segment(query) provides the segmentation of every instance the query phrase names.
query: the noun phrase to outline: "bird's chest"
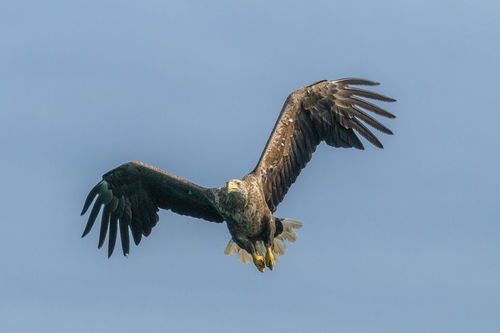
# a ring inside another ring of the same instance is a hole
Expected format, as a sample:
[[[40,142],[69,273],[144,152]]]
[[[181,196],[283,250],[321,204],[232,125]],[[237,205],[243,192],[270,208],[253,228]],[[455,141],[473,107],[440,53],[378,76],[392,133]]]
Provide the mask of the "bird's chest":
[[[228,212],[229,216],[228,217],[236,223],[241,224],[246,224],[251,221],[254,221],[259,219],[259,215],[257,209],[257,205],[252,203],[251,203],[240,209],[236,209],[233,211]]]
[[[237,209],[227,212],[226,219],[229,230],[233,234],[244,234],[248,236],[253,236],[257,235],[261,233],[263,216],[262,215],[258,208],[258,205],[254,203],[250,203],[241,209]]]

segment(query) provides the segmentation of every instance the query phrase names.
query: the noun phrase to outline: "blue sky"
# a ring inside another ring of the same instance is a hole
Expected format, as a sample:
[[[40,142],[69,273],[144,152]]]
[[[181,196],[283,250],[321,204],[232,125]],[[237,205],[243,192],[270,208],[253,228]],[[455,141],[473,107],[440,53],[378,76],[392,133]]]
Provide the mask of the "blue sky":
[[[3,158],[0,220],[3,236],[0,245],[0,332],[131,332],[144,331],[193,332],[254,332],[258,329],[293,332],[498,332],[500,300],[499,152],[500,146],[498,98],[500,7],[496,1],[249,1],[17,1],[0,3],[0,145]],[[305,225],[274,272],[263,274],[222,254],[230,235],[225,226],[164,212],[152,234],[126,258],[116,254],[108,261],[105,251],[97,251],[97,230],[84,239],[79,239],[86,219],[78,216],[86,194],[103,173],[126,161],[141,160],[208,187],[219,186],[228,179],[241,177],[254,167],[288,92],[321,79],[334,79],[348,76],[368,78],[383,83],[376,90],[399,100],[387,108],[399,117],[383,122],[395,132],[395,136],[378,135],[386,149],[342,150],[321,145],[277,211],[277,215],[303,220]]]

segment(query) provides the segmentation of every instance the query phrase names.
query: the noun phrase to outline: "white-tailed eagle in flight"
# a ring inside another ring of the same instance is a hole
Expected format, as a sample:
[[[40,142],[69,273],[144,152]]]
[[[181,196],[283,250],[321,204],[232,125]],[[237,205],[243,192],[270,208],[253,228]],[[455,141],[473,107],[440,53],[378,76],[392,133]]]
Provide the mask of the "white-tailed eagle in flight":
[[[262,154],[254,170],[240,179],[232,179],[222,186],[215,188],[205,188],[150,165],[140,162],[126,163],[106,173],[103,178],[90,192],[84,204],[82,215],[86,213],[95,199],[90,215],[82,237],[90,231],[102,207],[102,213],[98,248],[103,245],[108,234],[108,257],[112,254],[119,232],[123,254],[128,255],[130,247],[130,233],[136,245],[140,243],[142,236],[148,236],[159,219],[157,212],[160,208],[217,223],[226,222],[231,238],[226,248],[225,254],[238,254],[242,262],[252,261],[261,273],[267,267],[272,270],[276,265],[275,260],[286,251],[283,241],[294,241],[296,237],[295,230],[303,224],[296,220],[277,217],[273,215],[277,207],[302,170],[310,160],[317,146],[323,141],[334,147],[364,149],[357,133],[378,148],[383,148],[381,143],[365,124],[387,134],[393,134],[390,130],[367,113],[370,112],[389,118],[395,118],[393,114],[367,101],[366,98],[387,102],[396,101],[391,98],[369,91],[353,87],[358,85],[374,86],[378,83],[363,79],[347,78],[333,81],[320,81],[292,92],[287,98]]]

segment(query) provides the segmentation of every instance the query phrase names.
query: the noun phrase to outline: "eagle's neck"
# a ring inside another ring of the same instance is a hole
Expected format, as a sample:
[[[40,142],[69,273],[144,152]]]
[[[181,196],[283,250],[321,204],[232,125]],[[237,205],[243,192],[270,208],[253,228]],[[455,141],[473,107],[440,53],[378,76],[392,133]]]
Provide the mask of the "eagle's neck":
[[[228,208],[232,211],[237,211],[242,210],[247,206],[248,202],[248,197],[245,191],[236,191],[229,193],[225,192],[225,202]]]

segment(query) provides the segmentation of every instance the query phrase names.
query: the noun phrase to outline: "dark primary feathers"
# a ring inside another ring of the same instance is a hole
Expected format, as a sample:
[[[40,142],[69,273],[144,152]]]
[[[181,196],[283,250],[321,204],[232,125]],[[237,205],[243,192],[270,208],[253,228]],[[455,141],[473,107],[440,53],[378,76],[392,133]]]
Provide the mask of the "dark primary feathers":
[[[374,86],[378,83],[362,79],[349,78],[333,81],[321,81],[295,91],[287,98],[270,137],[258,163],[253,173],[260,176],[268,207],[273,212],[283,199],[289,188],[310,159],[317,146],[322,140],[331,146],[338,147],[364,149],[362,144],[355,132],[357,132],[378,148],[384,148],[376,136],[365,126],[363,122],[380,131],[387,134],[393,134],[389,129],[365,112],[369,111],[388,118],[394,118],[394,115],[360,97],[374,99],[387,102],[392,102],[396,100],[369,91],[350,87],[350,85],[365,85]]]
[[[141,162],[129,162],[105,174],[102,179],[91,191],[86,199],[81,215],[85,214],[94,199],[97,198],[92,209],[82,237],[90,231],[102,206],[104,206],[102,213],[99,241],[99,248],[103,245],[109,228],[109,236],[108,257],[112,254],[114,248],[119,227],[123,252],[126,256],[129,252],[129,227],[136,246],[140,242],[142,235],[148,236],[158,221],[158,208],[168,209],[183,215],[187,215],[215,222],[222,222],[223,220],[211,203],[209,198],[212,194],[209,189],[201,187],[181,178],[159,169]]]

